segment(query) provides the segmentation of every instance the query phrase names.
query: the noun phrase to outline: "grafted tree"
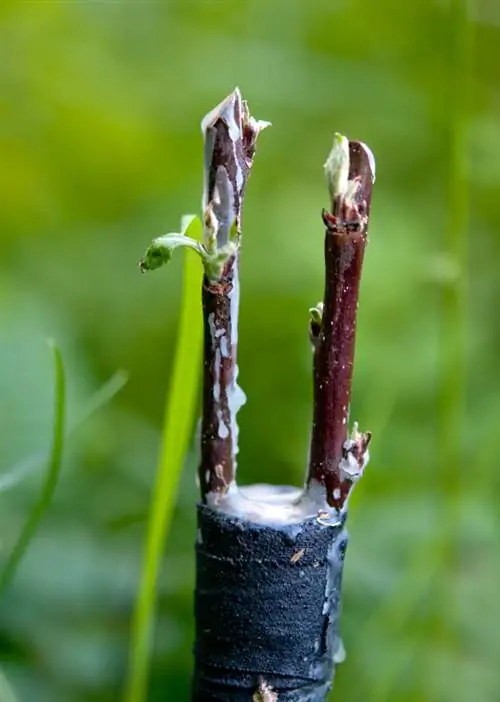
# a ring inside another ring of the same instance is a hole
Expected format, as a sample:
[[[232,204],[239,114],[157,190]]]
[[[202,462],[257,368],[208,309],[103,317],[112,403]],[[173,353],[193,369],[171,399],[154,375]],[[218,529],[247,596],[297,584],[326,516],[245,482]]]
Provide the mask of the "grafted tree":
[[[267,123],[254,119],[237,89],[203,119],[205,170],[203,198],[203,243],[188,238],[189,231],[157,238],[148,249],[140,265],[144,271],[157,268],[170,259],[176,246],[189,246],[201,256],[205,272],[202,289],[204,328],[203,400],[199,475],[200,493],[196,550],[197,570],[195,600],[196,636],[192,702],[323,702],[332,686],[335,665],[343,659],[344,651],[339,631],[342,574],[347,543],[346,521],[348,497],[367,464],[370,434],[348,429],[359,289],[367,237],[375,169],[373,156],[366,145],[337,134],[325,165],[331,208],[320,213],[324,229],[325,288],[323,301],[310,310],[309,335],[313,350],[313,417],[308,469],[304,487],[264,485],[237,486],[236,477],[238,442],[237,412],[246,399],[238,384],[237,345],[238,339],[239,263],[242,241],[242,212],[246,185],[252,168],[258,136]]]

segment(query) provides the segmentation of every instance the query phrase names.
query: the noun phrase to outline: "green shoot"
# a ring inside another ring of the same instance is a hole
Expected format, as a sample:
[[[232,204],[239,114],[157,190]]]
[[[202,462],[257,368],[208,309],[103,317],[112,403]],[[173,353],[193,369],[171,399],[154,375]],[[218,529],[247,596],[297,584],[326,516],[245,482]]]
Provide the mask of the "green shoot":
[[[349,164],[349,142],[347,138],[339,133],[335,133],[334,136],[333,146],[324,165],[327,182],[332,202],[337,196],[346,194],[348,186]]]
[[[217,281],[221,276],[224,266],[229,259],[237,254],[237,243],[235,239],[237,235],[236,222],[232,226],[230,234],[232,238],[226,245],[219,248],[205,247],[199,240],[201,225],[199,218],[192,216],[185,216],[181,225],[181,233],[172,233],[161,236],[153,240],[139,263],[140,271],[145,272],[155,270],[170,262],[176,249],[183,247],[195,251],[199,256],[203,264],[206,276],[212,281]]]

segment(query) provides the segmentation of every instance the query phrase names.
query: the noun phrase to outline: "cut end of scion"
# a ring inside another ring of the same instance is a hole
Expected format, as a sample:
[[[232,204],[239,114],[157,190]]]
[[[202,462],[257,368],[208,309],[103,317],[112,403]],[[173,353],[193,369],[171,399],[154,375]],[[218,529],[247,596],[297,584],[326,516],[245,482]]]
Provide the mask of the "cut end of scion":
[[[266,127],[271,126],[270,122],[263,120],[257,120],[250,116],[247,102],[242,100],[240,91],[237,86],[230,94],[215,107],[207,113],[201,122],[201,130],[205,140],[210,130],[216,126],[218,120],[224,121],[229,130],[229,135],[233,143],[243,136],[243,129],[249,129],[252,133],[254,140],[260,131]],[[246,137],[248,141],[249,136],[247,133]]]
[[[230,261],[237,255],[241,236],[241,214],[244,190],[253,162],[257,138],[262,129],[269,126],[269,122],[254,119],[250,114],[246,101],[242,100],[240,92],[238,87],[202,119],[201,127],[205,144],[205,157],[202,224],[199,219],[190,215],[183,218],[180,231],[155,238],[139,263],[140,272],[156,270],[170,261],[176,249],[180,247],[192,248],[200,257],[209,283],[217,282],[221,279]],[[191,234],[194,225],[197,236]]]
[[[202,203],[204,227],[204,244],[209,251],[222,248],[231,240],[239,243],[241,232],[241,219],[244,191],[253,162],[258,134],[271,123],[252,118],[246,101],[242,100],[240,92],[237,88],[203,118],[201,125],[204,141],[204,182]]]

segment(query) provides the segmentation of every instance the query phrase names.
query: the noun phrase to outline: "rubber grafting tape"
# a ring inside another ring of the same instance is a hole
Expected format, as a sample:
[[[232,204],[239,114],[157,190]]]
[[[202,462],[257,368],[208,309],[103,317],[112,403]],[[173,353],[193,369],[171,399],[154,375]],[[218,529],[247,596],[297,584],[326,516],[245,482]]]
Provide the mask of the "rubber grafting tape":
[[[204,505],[198,505],[197,569],[195,599],[196,635],[192,702],[251,702],[262,681],[274,689],[280,702],[324,702],[331,686],[335,667],[334,659],[342,645],[339,635],[340,593],[347,533],[343,525],[326,526],[313,517],[297,524],[271,526],[251,523],[214,510]]]

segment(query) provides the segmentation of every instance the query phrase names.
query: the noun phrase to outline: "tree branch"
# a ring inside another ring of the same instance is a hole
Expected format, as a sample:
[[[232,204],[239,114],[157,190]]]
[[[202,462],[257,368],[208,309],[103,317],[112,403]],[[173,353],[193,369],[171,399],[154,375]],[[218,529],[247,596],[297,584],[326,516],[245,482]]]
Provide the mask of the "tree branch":
[[[372,190],[375,173],[373,155],[362,142],[350,141],[338,135],[331,153],[325,165],[332,201],[332,214],[323,209],[322,216],[326,228],[325,241],[325,291],[323,304],[314,309],[311,318],[310,333],[314,349],[314,371],[313,375],[314,405],[308,484],[317,483],[324,487],[328,504],[340,511],[344,506],[352,486],[359,478],[366,464],[368,456],[367,450],[371,437],[369,433],[358,433],[356,424],[352,436],[348,438],[347,424],[349,415],[359,289],[368,229]]]
[[[205,140],[205,161],[203,211],[206,249],[214,256],[220,255],[226,259],[220,276],[216,281],[205,275],[202,293],[204,325],[203,403],[201,435],[201,460],[199,468],[199,480],[203,502],[210,495],[216,500],[227,491],[235,479],[238,429],[235,416],[246,399],[237,382],[237,339],[239,300],[239,278],[238,261],[241,242],[241,219],[245,189],[252,166],[258,134],[268,123],[257,121],[250,116],[247,104],[237,89],[206,116],[201,124]]]

